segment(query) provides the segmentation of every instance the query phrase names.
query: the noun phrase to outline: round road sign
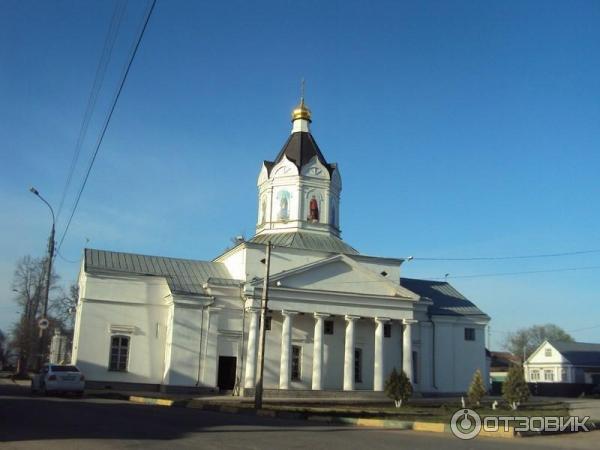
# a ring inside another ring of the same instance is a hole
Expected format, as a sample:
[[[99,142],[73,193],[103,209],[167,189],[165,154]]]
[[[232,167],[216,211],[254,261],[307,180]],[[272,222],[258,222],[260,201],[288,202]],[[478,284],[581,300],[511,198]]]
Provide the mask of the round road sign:
[[[41,318],[38,322],[38,327],[43,330],[47,329],[49,325],[49,320],[46,318]]]

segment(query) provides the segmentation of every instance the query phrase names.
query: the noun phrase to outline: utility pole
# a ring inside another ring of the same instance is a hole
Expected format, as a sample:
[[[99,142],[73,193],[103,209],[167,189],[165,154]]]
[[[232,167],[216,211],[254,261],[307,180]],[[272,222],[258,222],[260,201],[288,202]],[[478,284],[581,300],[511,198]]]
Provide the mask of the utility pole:
[[[255,409],[262,409],[263,391],[263,376],[264,368],[265,346],[265,341],[266,329],[265,325],[268,303],[268,293],[270,270],[270,266],[272,243],[268,241],[266,250],[265,265],[265,275],[263,281],[263,286],[261,302],[261,310],[259,334],[258,356],[259,360],[258,371],[256,378],[255,393]]]
[[[44,202],[48,207],[52,215],[52,226],[48,244],[48,252],[46,268],[44,294],[44,299],[42,316],[38,322],[39,330],[39,343],[38,366],[38,370],[42,368],[45,359],[46,341],[48,319],[47,315],[48,309],[49,290],[50,290],[52,270],[52,266],[55,244],[55,217],[53,209],[49,203],[41,196],[38,190],[32,187],[30,191]],[[42,326],[42,321],[45,321],[45,326]]]

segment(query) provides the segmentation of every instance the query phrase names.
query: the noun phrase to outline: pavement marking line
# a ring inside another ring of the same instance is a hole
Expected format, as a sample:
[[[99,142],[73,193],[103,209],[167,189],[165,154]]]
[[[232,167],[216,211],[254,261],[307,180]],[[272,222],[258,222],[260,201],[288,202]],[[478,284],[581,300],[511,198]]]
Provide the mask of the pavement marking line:
[[[384,422],[386,422],[382,419],[359,418],[356,423],[357,426],[378,427],[383,428],[384,426]]]
[[[415,431],[419,431],[436,432],[441,433],[445,432],[445,424],[441,423],[425,422],[415,421],[412,428]]]
[[[174,402],[173,400],[142,397],[136,396],[130,396],[129,399],[130,402],[137,403],[154,405],[163,406],[169,406],[167,407],[173,406]]]

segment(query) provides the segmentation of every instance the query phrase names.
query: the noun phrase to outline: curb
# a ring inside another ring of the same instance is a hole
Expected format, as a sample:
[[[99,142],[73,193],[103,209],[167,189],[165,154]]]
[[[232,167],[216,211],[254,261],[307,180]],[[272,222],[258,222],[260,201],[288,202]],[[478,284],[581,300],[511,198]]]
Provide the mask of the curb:
[[[136,396],[128,396],[127,400],[133,403],[167,407],[180,407],[232,414],[243,414],[282,419],[303,420],[321,423],[347,425],[359,427],[378,428],[401,430],[410,430],[420,432],[451,433],[450,425],[444,423],[436,422],[408,421],[393,419],[384,419],[332,416],[286,411],[279,411],[268,409],[262,409],[256,410],[250,407],[242,407],[205,403],[195,400],[184,400],[178,401],[167,399]],[[482,430],[477,437],[489,437],[505,439],[564,434],[569,432],[515,432],[512,426],[508,430],[500,429],[496,433]],[[600,429],[600,421],[590,421],[590,431]]]

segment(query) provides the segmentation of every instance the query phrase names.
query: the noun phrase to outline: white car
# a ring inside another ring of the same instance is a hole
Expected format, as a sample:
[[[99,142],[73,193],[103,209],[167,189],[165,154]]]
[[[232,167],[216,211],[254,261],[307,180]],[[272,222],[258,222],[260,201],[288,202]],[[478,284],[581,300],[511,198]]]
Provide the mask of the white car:
[[[46,395],[53,393],[74,393],[79,396],[83,395],[85,384],[85,377],[77,367],[73,365],[67,365],[45,364],[41,373],[34,376],[31,382],[31,391],[34,393],[40,392]]]

